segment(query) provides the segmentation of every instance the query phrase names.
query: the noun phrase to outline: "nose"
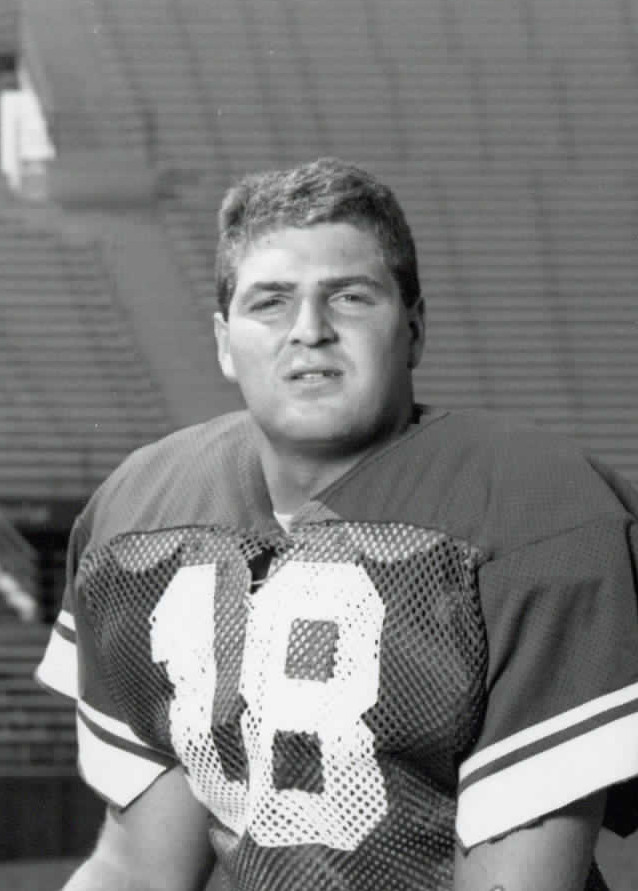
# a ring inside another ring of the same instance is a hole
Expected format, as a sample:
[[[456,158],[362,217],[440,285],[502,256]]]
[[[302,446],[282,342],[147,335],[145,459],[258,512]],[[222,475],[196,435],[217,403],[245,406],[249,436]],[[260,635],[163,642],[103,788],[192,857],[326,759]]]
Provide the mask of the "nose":
[[[308,346],[313,346],[335,339],[335,332],[329,317],[329,310],[324,301],[319,299],[305,298],[300,300],[295,308],[295,312],[288,335],[289,343],[298,343]]]

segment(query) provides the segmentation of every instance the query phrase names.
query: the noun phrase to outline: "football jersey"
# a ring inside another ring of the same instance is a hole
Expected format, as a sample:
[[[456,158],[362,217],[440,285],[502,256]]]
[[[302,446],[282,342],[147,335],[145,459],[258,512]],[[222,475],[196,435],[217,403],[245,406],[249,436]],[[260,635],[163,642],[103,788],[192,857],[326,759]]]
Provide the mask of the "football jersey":
[[[456,840],[465,848],[505,835],[599,789],[610,788],[605,824],[624,835],[638,828],[638,638],[636,572],[638,497],[628,484],[565,440],[485,414],[425,409],[406,432],[367,457],[287,520],[284,528],[273,515],[248,414],[234,414],[176,433],[135,453],[102,485],[75,524],[69,550],[68,582],[62,609],[37,676],[44,684],[77,699],[79,767],[86,781],[108,802],[125,808],[166,769],[181,764],[194,794],[210,811],[211,839],[230,889],[241,891],[339,891],[451,889]],[[587,888],[601,888],[594,865]]]

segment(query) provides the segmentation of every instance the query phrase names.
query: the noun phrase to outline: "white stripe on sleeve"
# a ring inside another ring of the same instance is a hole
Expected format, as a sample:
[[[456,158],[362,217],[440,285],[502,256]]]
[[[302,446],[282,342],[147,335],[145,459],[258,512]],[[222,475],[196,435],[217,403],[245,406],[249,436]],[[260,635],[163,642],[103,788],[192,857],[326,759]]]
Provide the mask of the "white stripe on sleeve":
[[[54,629],[51,636],[42,660],[36,671],[36,679],[48,687],[66,696],[77,699],[78,693],[77,653],[75,642],[67,639]]]
[[[468,848],[479,843],[499,836],[533,821],[592,793],[638,775],[638,713],[631,713],[540,751],[469,783],[460,793],[457,813],[456,830],[462,844]]]
[[[509,755],[518,749],[538,743],[556,733],[568,730],[578,724],[609,712],[613,709],[624,706],[636,700],[638,711],[638,682],[593,699],[581,705],[568,710],[554,717],[533,725],[485,748],[465,760],[459,768],[459,779],[464,782],[474,772],[505,756]]]
[[[168,758],[163,761],[154,758],[155,753],[150,749],[123,723],[97,712],[83,703],[79,703],[77,726],[79,755],[78,766],[85,781],[101,796],[109,802],[119,807],[125,807],[146,790],[171,764]],[[97,730],[105,729],[105,733],[96,732],[93,724],[84,720],[83,714],[100,725]],[[120,747],[117,737],[123,742]]]

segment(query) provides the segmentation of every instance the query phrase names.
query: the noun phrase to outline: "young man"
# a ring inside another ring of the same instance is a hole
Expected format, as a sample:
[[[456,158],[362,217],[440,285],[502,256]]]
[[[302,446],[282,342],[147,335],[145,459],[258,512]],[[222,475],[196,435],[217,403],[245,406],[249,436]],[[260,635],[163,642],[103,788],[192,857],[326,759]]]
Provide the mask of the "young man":
[[[93,855],[70,881],[67,889],[202,889],[216,859],[216,887],[256,891],[418,891],[589,891],[605,887],[591,858],[601,822],[627,834],[638,826],[638,631],[635,580],[638,499],[628,485],[565,441],[479,413],[456,413],[414,405],[411,376],[424,344],[423,312],[412,235],[392,193],[365,172],[333,159],[247,179],[228,193],[220,214],[216,332],[221,368],[241,389],[248,409],[175,434],[132,455],[101,487],[76,523],[70,547],[68,587],[62,613],[38,674],[42,682],[78,699],[79,766],[87,782],[109,803],[105,827]]]

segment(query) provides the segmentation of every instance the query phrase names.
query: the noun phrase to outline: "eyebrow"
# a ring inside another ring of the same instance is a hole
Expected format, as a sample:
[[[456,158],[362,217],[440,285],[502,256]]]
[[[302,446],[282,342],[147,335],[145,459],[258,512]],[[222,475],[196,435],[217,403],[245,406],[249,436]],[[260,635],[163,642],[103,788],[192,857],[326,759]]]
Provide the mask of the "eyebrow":
[[[358,275],[336,276],[319,280],[318,285],[322,290],[335,290],[356,285],[363,285],[376,290],[382,289],[382,284],[376,278],[363,274]],[[274,280],[270,281],[259,281],[252,283],[244,294],[245,299],[255,294],[276,292],[291,293],[296,289],[297,283],[289,281]]]
[[[321,287],[332,290],[336,290],[354,285],[363,285],[379,291],[382,287],[382,283],[373,277],[363,274],[357,275],[339,276],[323,279],[319,283]]]
[[[258,281],[251,284],[245,292],[244,297],[250,297],[255,294],[267,292],[292,292],[296,286],[294,282],[290,282],[274,280],[272,281]]]

